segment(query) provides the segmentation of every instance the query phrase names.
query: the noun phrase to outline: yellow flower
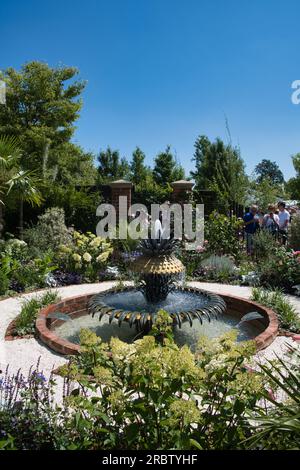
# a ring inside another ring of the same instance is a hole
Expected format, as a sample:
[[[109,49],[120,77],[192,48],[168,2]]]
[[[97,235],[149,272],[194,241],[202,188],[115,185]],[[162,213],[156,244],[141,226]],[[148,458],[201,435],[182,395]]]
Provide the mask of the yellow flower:
[[[74,239],[78,239],[82,236],[81,235],[78,231],[74,231],[73,233],[73,237]]]
[[[61,245],[60,244],[59,249],[62,253],[69,253],[71,251],[70,247],[69,247],[65,245]]]
[[[97,256],[96,261],[99,263],[105,262],[108,259],[110,252],[104,252]]]
[[[91,263],[92,257],[88,252],[87,252],[86,251],[83,255],[83,260],[89,263],[90,261]]]
[[[112,386],[114,383],[113,376],[111,372],[108,368],[101,366],[96,366],[95,368],[94,366],[93,372],[96,380],[100,383],[107,386]]]
[[[74,261],[80,262],[81,260],[81,256],[79,254],[75,253],[72,257]]]
[[[101,241],[100,237],[95,237],[97,238],[93,238],[90,242],[89,245],[94,248],[98,248],[100,246],[101,242]]]
[[[197,407],[194,401],[188,400],[178,399],[173,402],[170,407],[171,416],[170,423],[171,425],[175,426],[181,423],[185,426],[188,426],[192,424],[200,421],[201,415],[200,411]]]

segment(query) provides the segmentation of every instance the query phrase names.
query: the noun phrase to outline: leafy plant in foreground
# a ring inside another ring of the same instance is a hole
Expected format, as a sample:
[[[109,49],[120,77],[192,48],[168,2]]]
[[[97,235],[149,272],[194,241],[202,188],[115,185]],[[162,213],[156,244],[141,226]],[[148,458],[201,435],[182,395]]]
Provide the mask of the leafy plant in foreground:
[[[270,290],[254,287],[252,290],[252,300],[273,309],[276,313],[280,322],[280,326],[282,329],[286,329],[290,331],[295,332],[299,331],[300,327],[300,321],[297,313],[294,308],[290,303],[284,296],[280,289]]]
[[[37,314],[40,309],[50,304],[59,301],[58,293],[49,291],[41,296],[34,297],[30,299],[23,302],[22,308],[19,316],[17,317],[15,327],[15,335],[22,336],[30,334],[34,334],[35,330],[35,322]]]

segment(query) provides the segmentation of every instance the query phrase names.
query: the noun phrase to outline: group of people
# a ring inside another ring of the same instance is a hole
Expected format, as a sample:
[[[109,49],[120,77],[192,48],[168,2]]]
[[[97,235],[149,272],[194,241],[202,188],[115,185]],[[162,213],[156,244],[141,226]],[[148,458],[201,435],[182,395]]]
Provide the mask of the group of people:
[[[261,229],[268,230],[272,235],[278,239],[281,244],[286,244],[288,235],[288,230],[291,219],[291,214],[286,208],[285,202],[279,202],[277,206],[270,204],[268,207],[268,211],[264,214],[260,213],[258,206],[254,205],[251,206],[249,211],[243,217],[246,242],[246,248],[249,255],[253,255],[253,237],[256,232]]]

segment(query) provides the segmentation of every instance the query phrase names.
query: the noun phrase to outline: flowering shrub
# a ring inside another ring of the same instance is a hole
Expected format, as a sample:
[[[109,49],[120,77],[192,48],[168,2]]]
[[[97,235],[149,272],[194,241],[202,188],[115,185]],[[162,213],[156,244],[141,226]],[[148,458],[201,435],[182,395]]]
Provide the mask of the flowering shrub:
[[[35,323],[37,315],[40,309],[52,303],[59,301],[59,297],[56,292],[47,291],[46,293],[41,296],[37,296],[32,298],[28,300],[23,301],[21,311],[19,315],[16,320],[14,334],[18,336],[30,335],[34,334],[35,330]]]
[[[292,222],[290,227],[288,240],[289,244],[289,246],[295,250],[300,250],[300,214],[295,214],[294,216],[293,214]]]
[[[299,316],[294,308],[289,301],[285,298],[280,289],[270,290],[265,289],[256,287],[252,289],[252,300],[273,309],[277,315],[280,323],[280,327],[283,329],[294,332],[300,332],[300,321]]]
[[[11,289],[17,292],[21,292],[29,288],[44,287],[47,275],[55,269],[52,257],[50,252],[43,254],[39,257],[32,256],[32,250],[24,241],[13,238],[7,241],[0,241],[1,245],[0,260],[0,295],[6,295]]]
[[[64,401],[58,405],[53,404],[54,384],[53,376],[48,380],[37,368],[25,378],[20,373],[12,377],[0,371],[0,449],[89,449],[93,450],[194,449],[284,449],[299,449],[299,385],[298,372],[300,355],[294,355],[292,368],[281,360],[273,375],[274,364],[254,366],[251,356],[255,348],[252,342],[236,343],[236,334],[231,332],[214,341],[202,336],[194,355],[187,346],[180,348],[174,344],[168,315],[161,310],[151,334],[129,345],[113,337],[110,344],[102,343],[101,339],[89,330],[81,330],[81,353],[60,369],[64,379]],[[282,391],[288,396],[287,402],[282,402]],[[279,367],[286,368],[283,375]],[[277,406],[270,410],[270,404]],[[70,393],[71,382],[74,388]]]
[[[106,264],[112,252],[112,245],[104,239],[97,236],[90,232],[83,234],[74,230],[72,237],[72,243],[67,245],[61,245],[59,248],[57,258],[62,268],[64,268],[68,271],[82,274],[88,281],[96,281],[99,277],[99,272]]]
[[[268,287],[280,287],[287,291],[293,291],[293,286],[300,284],[300,259],[298,253],[283,247],[278,247],[270,253],[270,256],[265,260],[258,264],[258,270],[261,285]]]
[[[263,380],[254,372],[250,374],[245,367],[245,361],[249,359],[255,348],[251,342],[237,344],[235,332],[225,335],[219,340],[201,339],[195,356],[187,346],[180,348],[174,343],[168,314],[161,311],[151,335],[146,336],[132,344],[125,343],[116,338],[112,338],[109,344],[105,344],[90,330],[81,330],[81,354],[61,369],[62,374],[80,383],[80,389],[88,388],[94,392],[92,400],[84,393],[77,393],[68,398],[68,404],[76,413],[76,418],[72,419],[73,440],[79,448],[90,448],[92,442],[95,449],[188,449],[195,447],[202,449],[218,449],[236,448],[245,436],[250,433],[250,425],[245,418],[246,409],[253,406],[261,396],[263,388]]]
[[[239,272],[232,258],[226,256],[222,256],[212,255],[207,258],[201,261],[200,264],[194,272],[194,276],[208,280],[214,280],[220,282],[227,282],[232,281],[237,278]]]
[[[212,253],[219,255],[231,255],[236,259],[240,258],[242,251],[242,243],[240,238],[240,234],[243,226],[243,221],[234,216],[230,217],[217,213],[215,210],[209,217],[209,218],[205,225],[205,236],[208,241],[208,250]]]
[[[35,370],[31,369],[26,377],[20,371],[15,375],[10,376],[8,367],[4,373],[0,372],[0,449],[38,450],[55,448],[54,444],[60,432],[60,426],[59,422],[61,414],[63,413],[53,407],[54,385],[54,381],[52,375],[48,380],[39,369],[39,362]]]
[[[38,221],[36,225],[24,231],[24,240],[36,251],[39,256],[43,253],[47,253],[50,249],[54,253],[61,244],[68,244],[71,239],[71,234],[65,223],[65,214],[63,208],[53,207],[46,210],[45,213],[38,217]]]

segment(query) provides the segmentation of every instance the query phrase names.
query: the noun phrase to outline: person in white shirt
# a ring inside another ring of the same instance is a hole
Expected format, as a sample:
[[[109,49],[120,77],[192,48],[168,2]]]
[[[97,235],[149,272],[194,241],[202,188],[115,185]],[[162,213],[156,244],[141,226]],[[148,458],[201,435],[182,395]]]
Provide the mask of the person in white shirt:
[[[289,212],[285,209],[285,204],[284,202],[280,202],[278,203],[279,215],[278,213],[279,221],[279,233],[280,239],[283,245],[285,245],[287,240],[288,231],[288,227],[290,222],[290,216]]]
[[[277,235],[279,228],[279,217],[275,212],[275,206],[273,205],[269,205],[268,208],[268,213],[265,214],[262,223],[262,227],[270,231],[273,235]]]

